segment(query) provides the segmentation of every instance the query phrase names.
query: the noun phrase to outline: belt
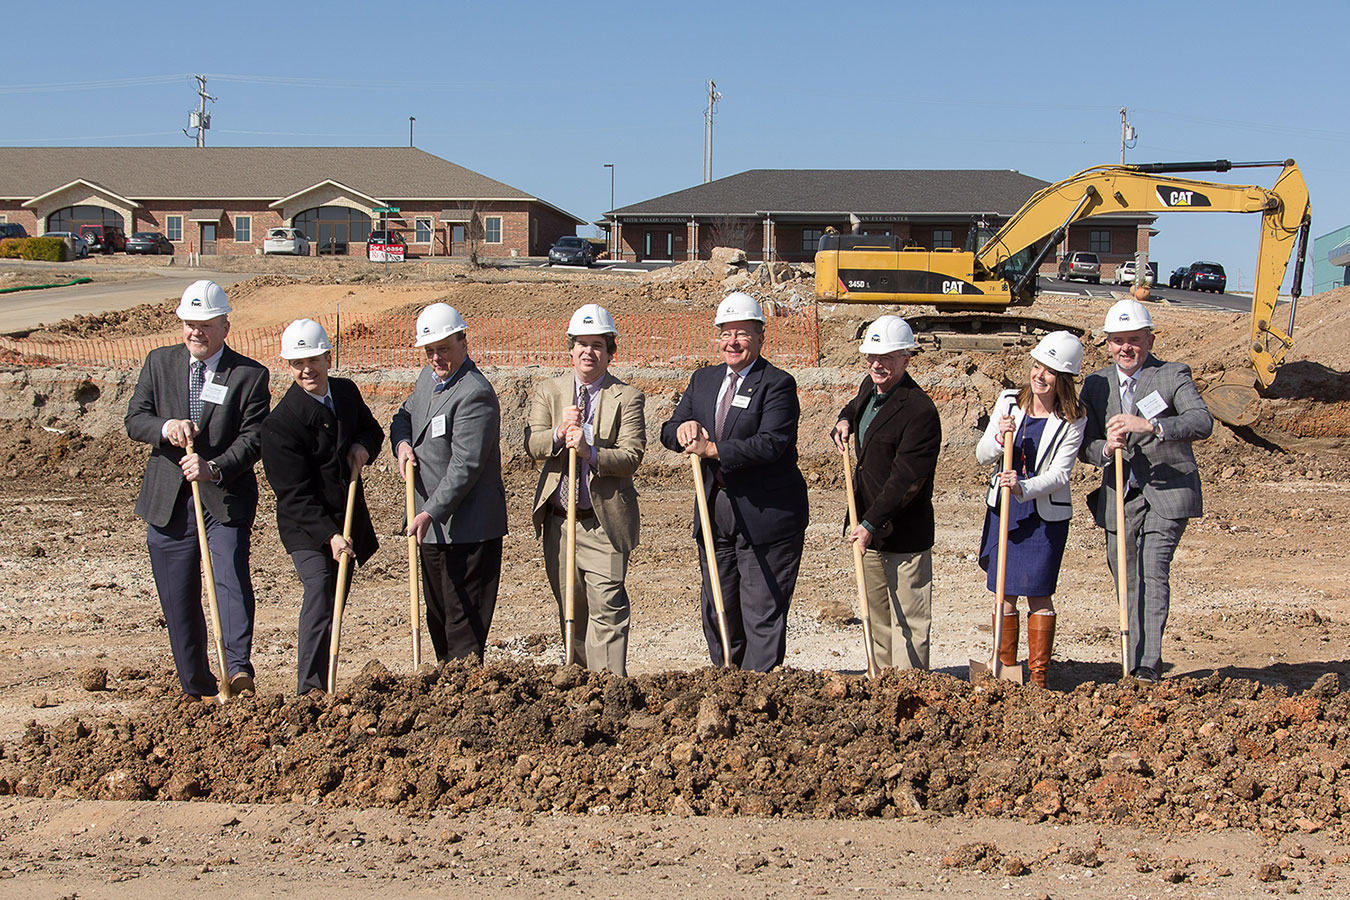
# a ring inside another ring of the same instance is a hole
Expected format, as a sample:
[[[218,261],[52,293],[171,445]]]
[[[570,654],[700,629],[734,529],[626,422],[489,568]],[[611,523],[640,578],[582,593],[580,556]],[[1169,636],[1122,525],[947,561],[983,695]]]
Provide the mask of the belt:
[[[590,520],[595,518],[594,508],[576,509],[576,517],[578,521],[583,521]],[[551,515],[565,520],[568,516],[567,511],[551,504],[547,507]]]

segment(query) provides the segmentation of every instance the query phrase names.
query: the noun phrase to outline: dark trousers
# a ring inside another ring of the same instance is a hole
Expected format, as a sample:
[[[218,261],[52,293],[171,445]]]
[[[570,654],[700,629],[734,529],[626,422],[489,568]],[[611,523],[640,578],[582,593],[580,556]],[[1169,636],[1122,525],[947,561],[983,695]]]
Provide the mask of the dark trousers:
[[[147,541],[154,579],[169,633],[172,651],[183,692],[197,696],[218,694],[218,683],[210,668],[211,649],[202,602],[202,573],[196,522],[190,486],[184,485],[177,499],[173,514],[165,527],[148,526]],[[245,672],[252,678],[251,647],[255,602],[249,567],[251,523],[234,527],[216,522],[204,508],[204,514],[215,579],[216,592],[229,676]]]
[[[428,630],[438,661],[444,662],[473,656],[482,659],[498,595],[503,541],[501,537],[482,542],[455,544],[423,544],[420,548]]]
[[[805,534],[770,544],[751,544],[737,530],[732,505],[723,491],[714,488],[710,513],[715,555],[725,610],[733,665],[746,670],[766,672],[784,662],[786,646],[786,619],[800,564]],[[703,627],[712,665],[723,666],[724,656],[705,551],[699,540],[700,563],[702,574],[701,606]]]
[[[339,564],[329,551],[301,550],[290,554],[303,588],[303,597],[299,620],[297,669],[298,673],[298,694],[304,694],[313,689],[328,691],[327,679],[330,657],[331,627],[335,602]],[[354,565],[348,567],[347,586],[349,591]]]

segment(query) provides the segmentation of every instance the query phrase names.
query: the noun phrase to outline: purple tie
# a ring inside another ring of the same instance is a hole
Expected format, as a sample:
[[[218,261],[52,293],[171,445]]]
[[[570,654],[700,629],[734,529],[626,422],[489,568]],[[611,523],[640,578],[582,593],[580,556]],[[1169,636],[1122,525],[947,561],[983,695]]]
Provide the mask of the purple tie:
[[[722,440],[724,425],[735,395],[738,375],[734,370],[729,370],[727,387],[716,411],[715,422],[715,441]]]

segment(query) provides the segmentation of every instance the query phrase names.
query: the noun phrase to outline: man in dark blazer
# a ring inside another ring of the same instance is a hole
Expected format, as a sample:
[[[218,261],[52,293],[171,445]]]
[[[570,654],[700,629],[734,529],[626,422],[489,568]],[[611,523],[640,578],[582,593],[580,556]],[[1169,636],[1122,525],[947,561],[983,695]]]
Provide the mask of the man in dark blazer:
[[[1081,396],[1087,415],[1079,459],[1103,469],[1102,487],[1087,498],[1097,524],[1106,530],[1108,566],[1116,578],[1116,502],[1114,452],[1121,448],[1125,470],[1126,577],[1130,635],[1129,669],[1140,681],[1157,682],[1162,671],[1162,639],[1170,606],[1170,565],[1189,518],[1202,515],[1201,485],[1191,443],[1209,437],[1214,421],[1194,383],[1188,366],[1153,358],[1154,327],[1148,310],[1136,300],[1123,300],[1110,307],[1104,325],[1108,351],[1114,364],[1092,373],[1084,381]]]
[[[148,523],[147,544],[183,694],[213,700],[219,687],[209,665],[207,630],[201,603],[200,555],[190,482],[199,482],[215,578],[230,685],[234,693],[254,690],[251,645],[255,601],[249,568],[250,535],[259,496],[254,466],[259,457],[262,425],[270,404],[268,369],[226,347],[230,308],[224,291],[211,281],[199,280],[185,289],[176,313],[183,323],[184,345],[157,349],[147,355],[124,421],[129,437],[152,446],[135,512]]]
[[[465,320],[452,306],[435,302],[422,311],[416,323],[416,346],[424,349],[429,364],[421,372],[411,395],[393,418],[389,433],[401,477],[409,459],[414,463],[416,515],[406,528],[419,542],[429,634],[439,661],[483,656],[498,593],[503,537],[508,530],[500,454],[500,408],[494,389],[469,357]]]
[[[765,319],[757,300],[739,291],[722,300],[715,318],[724,364],[696,370],[660,437],[667,449],[701,456],[715,555],[727,621],[732,664],[748,670],[767,671],[782,664],[785,655],[787,612],[798,574],[808,516],[806,484],[797,465],[797,438],[800,410],[794,378],[762,358]],[[699,545],[702,574],[702,621],[713,665],[725,663],[700,525],[696,514],[693,534]]]
[[[352,381],[328,375],[332,364],[331,345],[321,324],[302,318],[289,324],[283,333],[281,355],[288,363],[294,382],[263,424],[262,457],[265,475],[276,496],[278,530],[285,550],[290,554],[303,588],[298,637],[298,694],[327,691],[331,629],[340,559],[345,552],[363,566],[379,546],[366,504],[363,483],[357,482],[350,540],[343,536],[349,484],[378,453],[385,435]]]
[[[851,438],[856,440],[857,464],[854,488],[861,520],[848,534],[849,540],[861,544],[872,644],[878,666],[928,669],[932,598],[932,549],[935,537],[935,518],[932,498],[936,465],[941,444],[941,426],[935,404],[906,371],[918,347],[910,326],[900,316],[886,315],[870,325],[858,350],[866,356],[868,372],[855,397],[841,411],[830,436],[842,454]]]

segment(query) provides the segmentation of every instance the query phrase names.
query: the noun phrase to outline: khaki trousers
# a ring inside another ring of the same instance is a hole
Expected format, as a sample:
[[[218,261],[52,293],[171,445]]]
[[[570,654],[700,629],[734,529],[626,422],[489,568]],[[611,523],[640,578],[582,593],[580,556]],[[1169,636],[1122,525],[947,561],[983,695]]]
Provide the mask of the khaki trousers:
[[[607,670],[626,677],[626,658],[630,619],[630,603],[624,584],[628,558],[614,549],[597,518],[578,519],[576,533],[576,569],[574,627],[572,658],[582,660],[587,668],[593,671]],[[544,517],[543,550],[547,576],[559,607],[560,628],[565,640],[566,627],[564,605],[566,553],[566,519],[550,513]]]
[[[885,667],[928,669],[932,598],[932,565],[931,550],[912,553],[887,553],[869,549],[863,555],[864,582],[867,593],[872,644],[878,666]]]

